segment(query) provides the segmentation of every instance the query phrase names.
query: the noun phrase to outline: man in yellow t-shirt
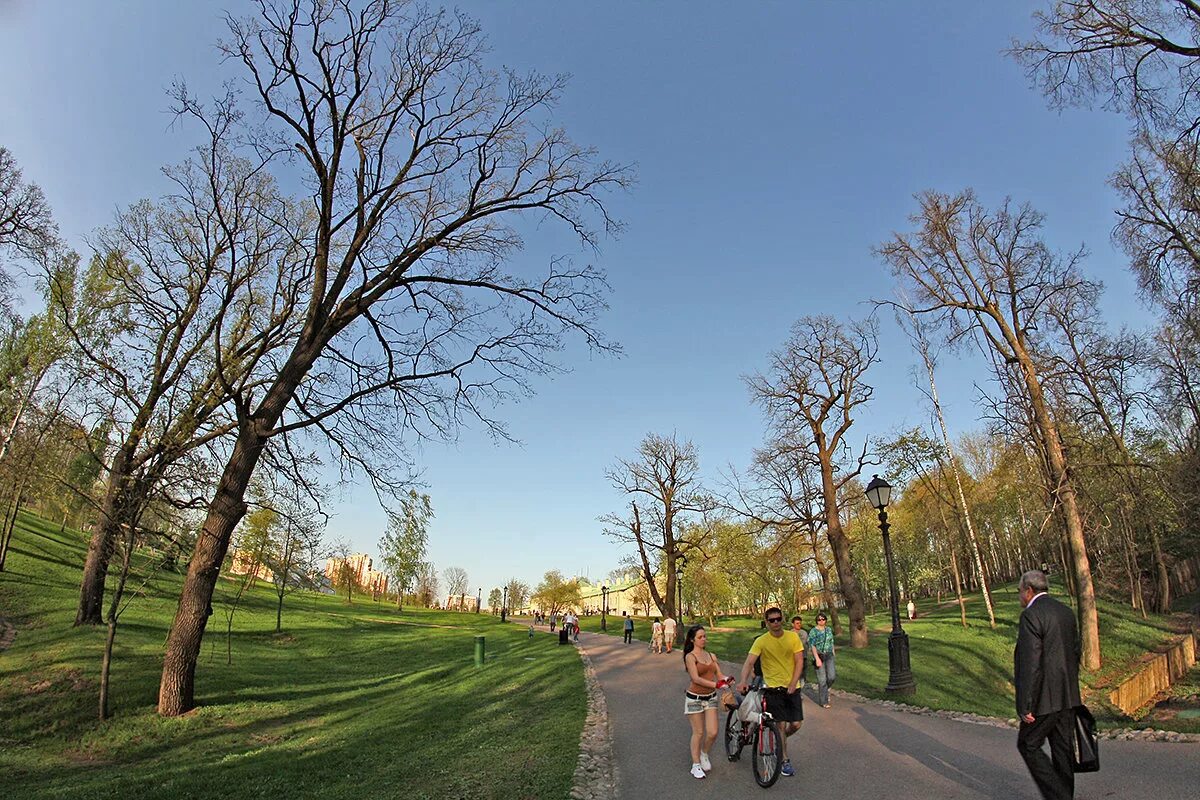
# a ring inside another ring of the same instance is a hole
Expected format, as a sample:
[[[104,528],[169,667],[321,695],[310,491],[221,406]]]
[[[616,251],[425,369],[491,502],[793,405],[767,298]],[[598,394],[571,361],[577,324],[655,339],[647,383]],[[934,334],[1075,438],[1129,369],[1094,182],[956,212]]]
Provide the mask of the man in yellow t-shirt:
[[[802,695],[797,689],[804,663],[804,645],[795,631],[783,629],[783,613],[778,607],[771,607],[765,615],[768,631],[755,640],[743,665],[739,689],[744,693],[748,690],[749,677],[757,660],[760,664],[766,690],[767,710],[781,726],[784,735],[781,743],[782,775],[790,777],[795,773],[787,756],[786,742],[788,737],[800,729],[803,719]]]

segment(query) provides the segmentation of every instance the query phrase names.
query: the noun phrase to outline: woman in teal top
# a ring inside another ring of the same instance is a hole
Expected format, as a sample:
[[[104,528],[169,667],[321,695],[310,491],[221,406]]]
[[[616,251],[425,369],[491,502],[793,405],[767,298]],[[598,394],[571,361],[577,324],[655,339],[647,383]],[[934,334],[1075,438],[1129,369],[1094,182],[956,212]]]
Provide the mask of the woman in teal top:
[[[808,643],[812,654],[817,671],[818,683],[818,703],[825,708],[829,708],[829,688],[836,679],[834,634],[827,626],[827,617],[823,612],[817,615],[817,625],[809,633]]]

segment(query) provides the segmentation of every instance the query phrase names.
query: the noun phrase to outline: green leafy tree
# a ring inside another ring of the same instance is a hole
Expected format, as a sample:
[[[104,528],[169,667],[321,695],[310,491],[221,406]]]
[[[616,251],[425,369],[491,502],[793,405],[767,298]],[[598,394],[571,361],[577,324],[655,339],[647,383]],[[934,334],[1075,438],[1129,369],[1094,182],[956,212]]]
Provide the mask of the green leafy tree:
[[[401,503],[399,510],[389,515],[388,527],[378,544],[382,564],[395,583],[397,594],[397,609],[402,611],[403,597],[416,582],[425,558],[429,523],[433,516],[429,495],[418,494],[415,490],[411,490]]]

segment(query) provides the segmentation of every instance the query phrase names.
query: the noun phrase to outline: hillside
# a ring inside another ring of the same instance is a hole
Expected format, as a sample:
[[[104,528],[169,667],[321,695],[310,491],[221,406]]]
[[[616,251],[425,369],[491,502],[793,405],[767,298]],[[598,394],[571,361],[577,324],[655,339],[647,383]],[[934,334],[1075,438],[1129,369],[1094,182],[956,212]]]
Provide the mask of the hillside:
[[[112,720],[97,722],[98,679],[105,630],[71,628],[85,543],[80,533],[22,515],[5,572],[0,573],[0,612],[16,629],[15,639],[0,655],[0,796],[62,798],[220,797],[359,798],[370,796],[495,798],[562,797],[569,793],[586,706],[582,668],[575,648],[558,648],[550,637],[528,638],[523,630],[483,615],[403,610],[358,597],[348,606],[345,599],[303,592],[288,596],[281,635],[274,634],[274,593],[262,586],[246,594],[233,619],[227,664],[226,613],[236,588],[230,580],[220,585],[197,674],[197,710],[177,719],[162,719],[154,712],[163,644],[180,587],[180,575],[157,573],[121,617],[112,683]],[[474,635],[486,634],[488,657],[485,668],[473,667]]]

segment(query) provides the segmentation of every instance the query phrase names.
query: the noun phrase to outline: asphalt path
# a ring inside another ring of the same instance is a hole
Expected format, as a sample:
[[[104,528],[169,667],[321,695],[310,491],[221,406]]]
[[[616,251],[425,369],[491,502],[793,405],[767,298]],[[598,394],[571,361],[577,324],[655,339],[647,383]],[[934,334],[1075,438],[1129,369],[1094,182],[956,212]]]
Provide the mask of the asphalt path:
[[[820,799],[885,798],[889,800],[938,800],[945,799],[1038,800],[1038,793],[1016,750],[1016,730],[889,710],[882,706],[833,696],[831,710],[818,707],[811,692],[805,695],[805,724],[789,741],[789,755],[797,774],[781,778],[767,793]],[[677,800],[763,798],[764,792],[753,780],[748,750],[739,762],[729,762],[724,754],[722,729],[711,751],[714,768],[703,781],[690,777],[689,726],[683,715],[683,693],[688,683],[680,651],[659,655],[649,653],[645,643],[623,644],[618,636],[582,633],[579,641],[590,657],[607,699],[620,800]],[[1155,800],[1197,800],[1200,796],[1200,743],[1101,741],[1102,772],[1077,776],[1076,797],[1082,800],[1151,798]],[[741,655],[720,653],[726,673],[737,674]]]

